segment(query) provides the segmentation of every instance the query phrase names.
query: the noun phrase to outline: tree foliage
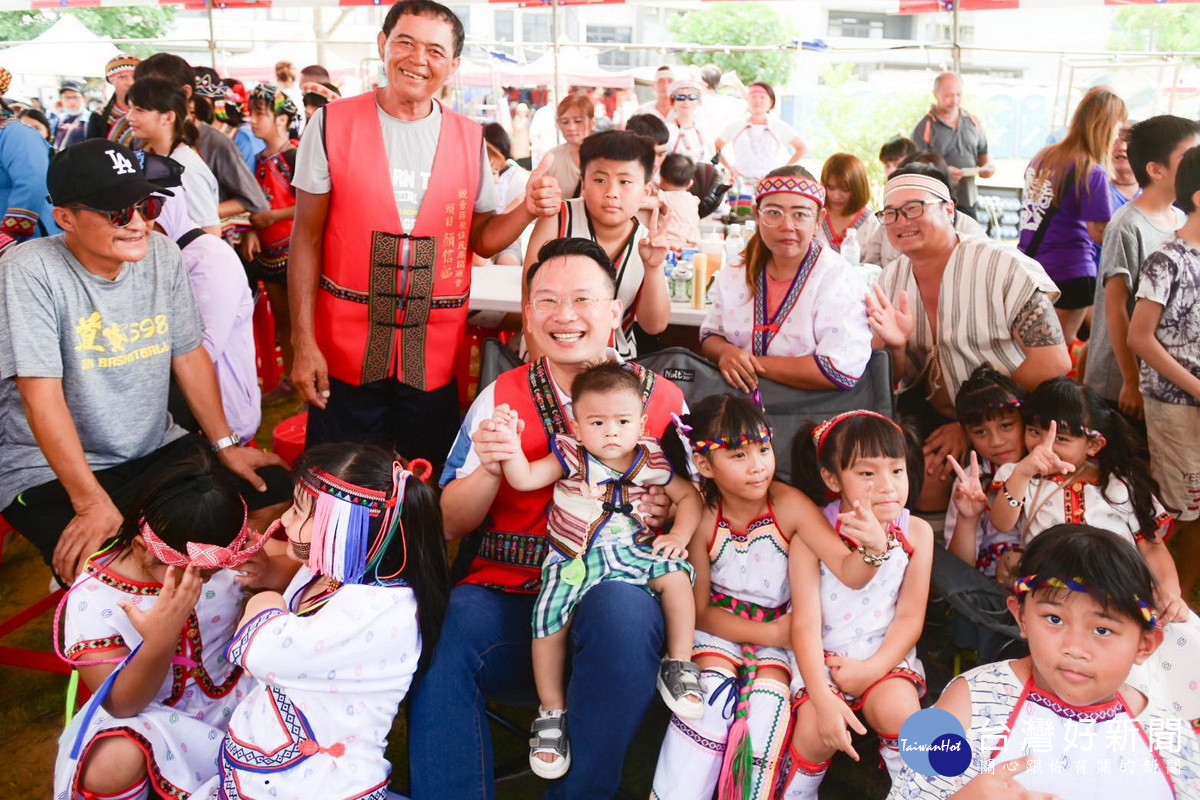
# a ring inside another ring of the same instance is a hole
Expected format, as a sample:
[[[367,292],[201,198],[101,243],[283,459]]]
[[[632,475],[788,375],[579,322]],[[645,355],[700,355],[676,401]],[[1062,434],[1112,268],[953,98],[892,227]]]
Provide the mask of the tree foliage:
[[[880,146],[895,135],[910,136],[913,127],[930,105],[928,90],[923,88],[880,96],[870,94],[865,85],[857,82],[853,64],[828,64],[821,71],[822,92],[811,110],[811,119],[798,120],[802,134],[811,148],[809,158],[823,160],[835,152],[844,152],[856,155],[864,162],[876,202],[880,196],[884,177],[878,154]]]
[[[779,49],[779,44],[791,41],[795,35],[791,22],[763,3],[739,2],[715,4],[697,11],[690,11],[674,16],[669,22],[670,31],[680,43],[711,45],[768,45]],[[712,62],[725,71],[735,71],[744,83],[761,80],[777,85],[785,84],[790,76],[794,60],[794,52],[784,49],[759,52],[683,52],[678,55],[683,63],[700,65]]]
[[[1173,5],[1129,6],[1117,10],[1108,44],[1110,49],[1121,50],[1162,52],[1200,52],[1200,6],[1188,4]]]
[[[22,41],[35,38],[49,28],[64,14],[76,16],[88,29],[99,36],[111,39],[153,39],[163,36],[175,18],[177,9],[173,6],[135,6],[131,7],[99,7],[59,10],[29,10],[0,12],[0,39],[10,41]],[[153,45],[117,44],[120,51],[140,55],[148,55],[160,49]]]

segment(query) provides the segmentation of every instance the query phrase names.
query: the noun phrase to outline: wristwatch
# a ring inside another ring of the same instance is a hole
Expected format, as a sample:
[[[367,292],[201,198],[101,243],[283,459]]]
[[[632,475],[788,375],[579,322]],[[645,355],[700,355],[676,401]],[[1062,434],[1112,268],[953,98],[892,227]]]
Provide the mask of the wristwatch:
[[[229,447],[238,446],[241,442],[240,436],[235,433],[231,434],[215,441],[211,444],[212,451],[216,453]]]

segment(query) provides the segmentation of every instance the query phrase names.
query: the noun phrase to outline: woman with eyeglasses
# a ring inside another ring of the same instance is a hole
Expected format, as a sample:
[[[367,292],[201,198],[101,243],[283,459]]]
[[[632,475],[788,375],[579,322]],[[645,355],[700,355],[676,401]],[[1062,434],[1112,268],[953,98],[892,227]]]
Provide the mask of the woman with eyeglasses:
[[[194,125],[188,120],[187,97],[181,88],[162,78],[144,77],[134,82],[127,95],[129,124],[134,136],[144,142],[144,148],[151,152],[167,156],[184,167],[182,191],[194,224],[206,232],[221,237],[221,228],[218,210],[218,185],[215,176],[195,149],[198,133]]]
[[[721,154],[721,162],[728,170],[732,178],[744,177],[756,181],[776,166],[796,164],[809,149],[795,128],[777,117],[769,116],[777,101],[773,88],[768,82],[751,83],[747,91],[748,116],[726,128],[715,143],[715,150]]]
[[[825,188],[804,169],[794,165],[773,170],[757,184],[755,214],[757,226],[745,250],[743,267],[727,267],[718,272],[709,293],[713,305],[700,330],[702,355],[716,363],[724,379],[735,389],[753,394],[762,378],[802,389],[852,389],[865,369],[871,353],[871,332],[867,323],[864,279],[838,254],[814,238],[824,213]]]
[[[571,93],[558,104],[556,121],[564,143],[548,151],[547,155],[552,155],[554,159],[546,174],[557,179],[564,199],[578,196],[582,177],[579,153],[579,147],[583,140],[594,131],[594,104],[583,93]]]
[[[693,159],[697,164],[711,160],[715,152],[714,143],[705,136],[698,124],[698,115],[701,104],[702,86],[699,78],[685,77],[674,81],[668,90],[675,118],[671,124],[671,138],[668,144],[668,152],[680,153]]]

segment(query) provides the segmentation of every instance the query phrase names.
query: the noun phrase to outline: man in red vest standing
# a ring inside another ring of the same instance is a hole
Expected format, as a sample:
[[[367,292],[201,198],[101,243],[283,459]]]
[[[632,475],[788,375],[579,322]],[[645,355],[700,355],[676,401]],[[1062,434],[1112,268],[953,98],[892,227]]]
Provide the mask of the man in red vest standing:
[[[542,358],[504,373],[480,392],[467,414],[443,472],[442,507],[447,539],[457,539],[482,526],[484,535],[463,579],[452,591],[446,618],[429,670],[412,691],[409,746],[413,799],[491,800],[495,796],[490,735],[484,702],[488,698],[532,698],[531,621],[546,546],[546,520],[553,487],[533,492],[516,492],[502,477],[500,466],[519,446],[530,460],[547,455],[553,434],[567,432],[572,413],[570,395],[573,378],[590,364],[618,356],[607,344],[622,318],[613,266],[604,249],[588,239],[567,238],[548,241],[527,274],[523,329]],[[551,783],[545,797],[557,800],[598,800],[618,794],[625,753],[653,696],[663,640],[663,617],[657,600],[639,586],[605,580],[586,593],[574,614],[569,648],[570,677],[567,699],[572,766],[564,777]],[[672,412],[683,413],[683,394],[673,382],[630,364],[642,383],[647,435],[658,439],[667,434]],[[517,411],[525,425],[517,440],[491,426],[493,410],[502,403]],[[651,503],[643,500],[641,515],[653,526],[669,504],[660,493]]]
[[[390,8],[377,42],[387,73],[387,86],[332,103],[312,115],[299,148],[293,182],[297,196],[288,278],[294,351],[293,382],[310,405],[306,445],[347,440],[370,441],[395,448],[409,458],[422,457],[440,464],[449,448],[458,422],[454,367],[464,333],[473,253],[490,256],[512,243],[536,216],[553,216],[559,209],[560,191],[541,165],[529,181],[524,205],[499,215],[497,195],[483,143],[481,126],[433,99],[458,66],[465,34],[461,22],[449,8],[431,0],[401,0]]]

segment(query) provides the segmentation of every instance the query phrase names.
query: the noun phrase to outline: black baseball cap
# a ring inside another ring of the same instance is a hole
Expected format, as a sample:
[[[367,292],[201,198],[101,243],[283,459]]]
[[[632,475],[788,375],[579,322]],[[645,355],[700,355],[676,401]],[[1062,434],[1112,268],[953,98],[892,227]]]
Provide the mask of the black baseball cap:
[[[88,139],[53,154],[50,161],[46,179],[49,201],[56,206],[78,204],[104,211],[116,211],[130,206],[155,193],[172,196],[174,193],[149,181],[137,157],[128,147],[105,139]]]
[[[178,187],[182,185],[182,175],[185,168],[178,162],[168,157],[143,150],[133,152],[141,166],[147,180],[157,187],[164,188]]]

